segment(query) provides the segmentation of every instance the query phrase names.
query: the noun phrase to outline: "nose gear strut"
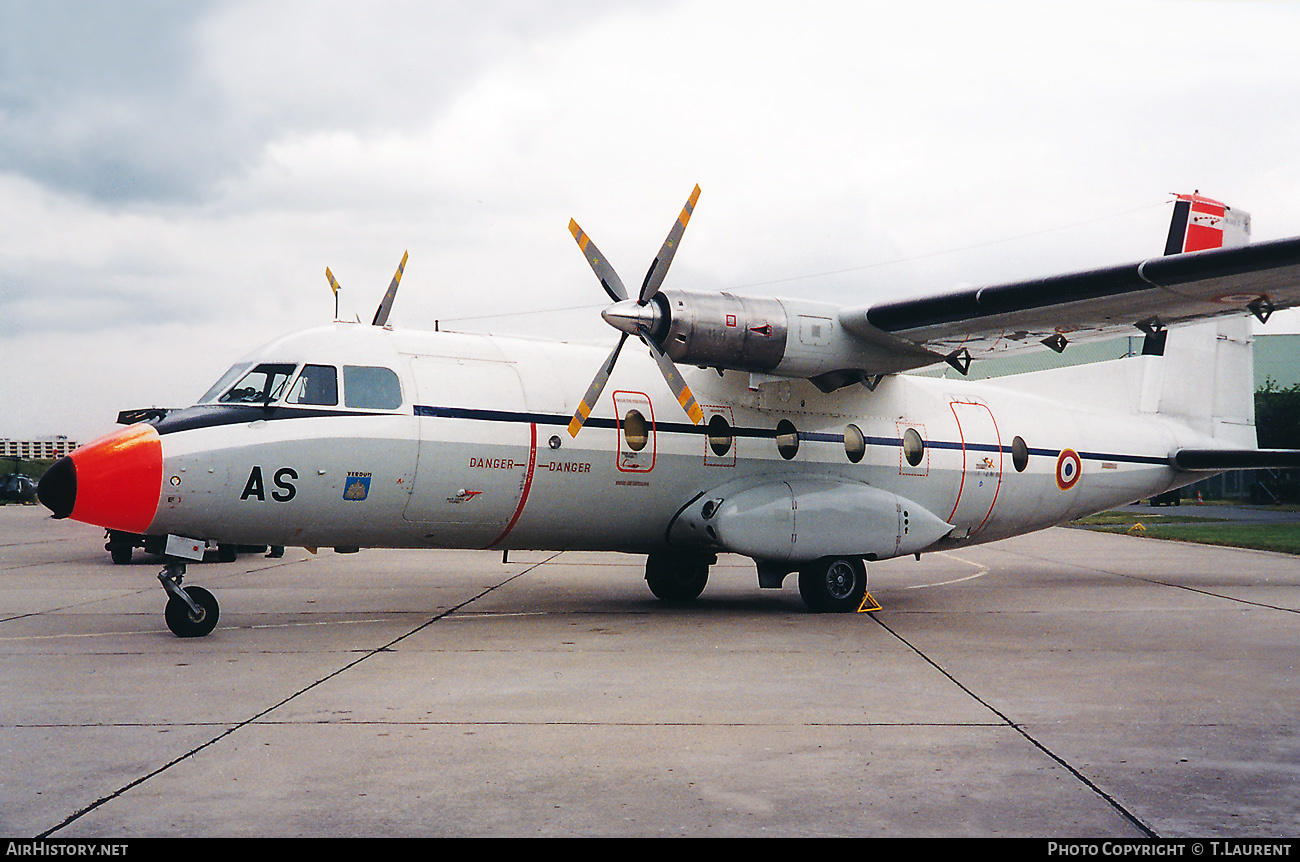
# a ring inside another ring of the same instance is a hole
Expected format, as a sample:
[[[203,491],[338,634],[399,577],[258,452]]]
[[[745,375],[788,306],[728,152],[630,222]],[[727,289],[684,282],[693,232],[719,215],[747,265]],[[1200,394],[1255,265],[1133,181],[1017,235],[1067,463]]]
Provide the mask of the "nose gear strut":
[[[209,591],[197,586],[181,587],[186,568],[185,563],[178,560],[168,559],[158,577],[169,598],[165,610],[165,618],[169,629],[178,637],[202,637],[210,633],[216,626],[219,616],[218,603]]]

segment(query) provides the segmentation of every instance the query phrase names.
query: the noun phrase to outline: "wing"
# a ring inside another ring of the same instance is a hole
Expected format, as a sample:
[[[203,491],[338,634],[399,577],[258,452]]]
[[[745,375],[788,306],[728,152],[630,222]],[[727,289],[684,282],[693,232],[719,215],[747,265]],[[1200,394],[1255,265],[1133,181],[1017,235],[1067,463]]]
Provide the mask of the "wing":
[[[949,358],[963,351],[976,358],[1047,346],[1060,351],[1070,342],[1117,334],[1159,331],[1168,325],[1249,312],[1264,320],[1275,310],[1300,306],[1300,237],[1233,248],[1208,250],[1155,258],[1130,264],[1047,278],[994,285],[937,296],[843,309],[838,316],[844,328],[859,338],[878,343],[883,333]]]

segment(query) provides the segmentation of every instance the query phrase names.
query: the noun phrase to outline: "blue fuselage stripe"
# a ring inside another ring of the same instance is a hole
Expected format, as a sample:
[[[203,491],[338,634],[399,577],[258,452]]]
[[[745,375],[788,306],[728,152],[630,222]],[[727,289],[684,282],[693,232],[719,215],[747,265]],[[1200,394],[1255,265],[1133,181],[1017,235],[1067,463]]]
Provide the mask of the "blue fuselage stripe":
[[[551,414],[487,409],[415,405],[414,410],[415,416],[560,426],[567,426],[571,417]],[[1105,461],[1167,466],[1167,457],[1113,453],[1077,452],[1081,459],[1091,461]],[[1011,446],[988,443],[965,443],[958,441],[926,441],[926,445],[938,449],[1011,453]],[[683,423],[657,422],[654,430],[659,432],[701,434],[707,433],[707,426]],[[797,433],[800,440],[843,444],[844,434],[801,431]],[[752,428],[733,428],[729,431],[734,437],[775,438],[779,433],[774,429]],[[868,446],[900,447],[904,444],[901,438],[869,436],[864,439]],[[589,417],[585,422],[585,426],[609,429],[617,428],[617,421],[612,418]],[[1029,455],[1057,458],[1063,450],[1055,449],[1029,448]]]

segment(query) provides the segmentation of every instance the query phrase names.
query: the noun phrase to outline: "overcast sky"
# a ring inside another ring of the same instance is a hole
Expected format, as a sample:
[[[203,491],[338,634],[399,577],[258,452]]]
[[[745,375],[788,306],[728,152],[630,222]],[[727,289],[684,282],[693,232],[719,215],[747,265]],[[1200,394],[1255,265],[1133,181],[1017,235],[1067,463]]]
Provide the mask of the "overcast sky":
[[[112,429],[120,408],[189,405],[239,356],[283,333],[333,319],[325,266],[342,282],[342,316],[369,320],[404,250],[411,253],[392,323],[613,342],[598,313],[605,297],[566,229],[574,216],[630,283],[638,283],[695,182],[704,190],[666,287],[814,297],[853,304],[1127,262],[1162,252],[1172,193],[1197,190],[1252,213],[1256,241],[1300,234],[1300,6],[1288,3],[1124,2],[587,2],[330,2],[323,0],[77,2],[0,0],[0,436],[68,435],[84,442]],[[1265,332],[1296,330],[1293,314]],[[578,395],[595,368],[574,375]]]

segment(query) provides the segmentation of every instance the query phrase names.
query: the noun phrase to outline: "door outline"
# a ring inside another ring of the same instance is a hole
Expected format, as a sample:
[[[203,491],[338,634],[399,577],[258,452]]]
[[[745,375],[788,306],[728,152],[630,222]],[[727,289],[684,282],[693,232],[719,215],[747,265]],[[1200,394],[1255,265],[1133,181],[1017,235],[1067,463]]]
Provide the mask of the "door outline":
[[[957,427],[962,455],[962,468],[958,490],[948,522],[956,524],[956,517],[965,497],[968,511],[973,505],[975,516],[969,520],[978,519],[979,523],[969,528],[968,536],[978,533],[987,523],[999,497],[1003,474],[1004,460],[999,428],[990,408],[981,402],[950,400],[950,407]],[[982,425],[991,429],[994,439],[993,445],[978,442],[978,433]],[[985,480],[993,483],[992,492],[971,493],[983,489]],[[988,495],[988,507],[984,508],[983,495]],[[967,520],[967,515],[963,512],[963,520]]]
[[[648,473],[653,471],[657,458],[657,436],[652,401],[645,393],[634,391],[618,390],[612,393],[617,432],[616,449],[616,464],[619,472]],[[631,408],[650,414],[646,418],[648,422],[648,444],[638,452],[625,445],[624,417]],[[646,462],[648,452],[648,465]]]

